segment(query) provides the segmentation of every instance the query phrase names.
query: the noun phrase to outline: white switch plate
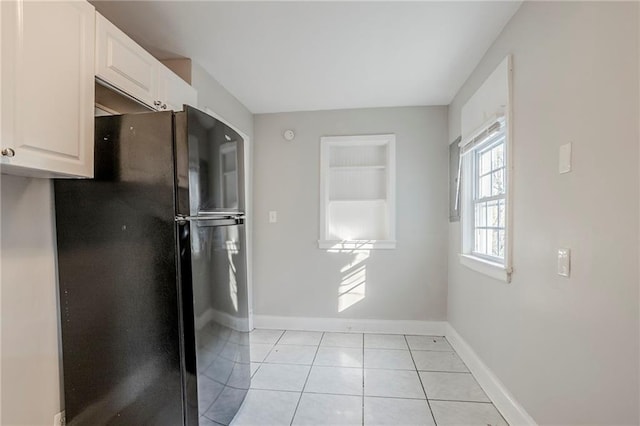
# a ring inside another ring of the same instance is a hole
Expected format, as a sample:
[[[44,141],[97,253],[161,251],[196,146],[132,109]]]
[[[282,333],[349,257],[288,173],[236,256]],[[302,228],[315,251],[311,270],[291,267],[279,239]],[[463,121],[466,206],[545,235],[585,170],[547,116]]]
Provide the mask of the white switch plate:
[[[277,221],[277,211],[269,211],[269,223],[276,223]]]
[[[567,173],[571,171],[571,156],[572,144],[568,143],[561,146],[559,150],[559,173],[562,174]]]
[[[557,271],[558,275],[565,277],[570,277],[570,267],[571,253],[570,249],[564,248],[559,248],[557,254]]]

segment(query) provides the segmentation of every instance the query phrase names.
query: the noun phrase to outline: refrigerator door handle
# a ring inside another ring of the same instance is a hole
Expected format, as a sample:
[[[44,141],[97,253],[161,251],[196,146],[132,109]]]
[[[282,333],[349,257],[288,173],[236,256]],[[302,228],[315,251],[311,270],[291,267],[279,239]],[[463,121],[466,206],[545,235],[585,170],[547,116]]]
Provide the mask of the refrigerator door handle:
[[[244,216],[244,212],[238,211],[202,211],[196,216],[199,217],[206,217],[227,216]]]
[[[244,214],[235,214],[233,215],[205,216],[178,216],[175,218],[175,222],[182,225],[188,222],[196,222],[204,224],[215,222],[217,223],[214,225],[210,225],[208,226],[222,225],[220,226],[239,224],[243,223],[245,218]]]

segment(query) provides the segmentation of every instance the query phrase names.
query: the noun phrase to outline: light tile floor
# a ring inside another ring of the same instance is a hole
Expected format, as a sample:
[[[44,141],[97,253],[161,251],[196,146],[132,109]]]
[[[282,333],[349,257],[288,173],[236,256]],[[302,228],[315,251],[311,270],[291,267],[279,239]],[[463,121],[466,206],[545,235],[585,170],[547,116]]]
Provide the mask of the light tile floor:
[[[245,400],[232,425],[239,426],[312,425],[462,425],[503,426],[507,424],[444,337],[350,333],[308,332],[271,330],[254,330],[251,334],[251,362],[252,384]]]

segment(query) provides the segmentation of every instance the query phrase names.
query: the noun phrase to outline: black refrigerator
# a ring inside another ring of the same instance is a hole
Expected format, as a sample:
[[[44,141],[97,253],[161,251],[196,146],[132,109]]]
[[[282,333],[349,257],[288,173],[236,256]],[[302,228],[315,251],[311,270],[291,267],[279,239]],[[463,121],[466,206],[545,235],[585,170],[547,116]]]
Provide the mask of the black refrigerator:
[[[156,112],[96,117],[95,142],[95,178],[90,180],[55,180],[55,198],[65,410],[67,425],[228,425],[243,401],[250,384],[248,299],[247,289],[244,217],[244,139],[227,125],[194,108],[185,106],[182,112]]]

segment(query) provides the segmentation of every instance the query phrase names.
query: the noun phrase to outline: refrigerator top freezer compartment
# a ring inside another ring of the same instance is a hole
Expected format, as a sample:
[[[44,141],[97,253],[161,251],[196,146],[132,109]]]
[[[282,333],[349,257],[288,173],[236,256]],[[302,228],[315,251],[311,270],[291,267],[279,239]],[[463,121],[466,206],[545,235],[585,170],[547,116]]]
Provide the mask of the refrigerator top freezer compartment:
[[[186,107],[184,112],[175,113],[176,142],[177,212],[184,216],[195,216],[220,211],[229,211],[240,212],[244,210],[244,141],[240,135],[224,123],[192,107]]]

